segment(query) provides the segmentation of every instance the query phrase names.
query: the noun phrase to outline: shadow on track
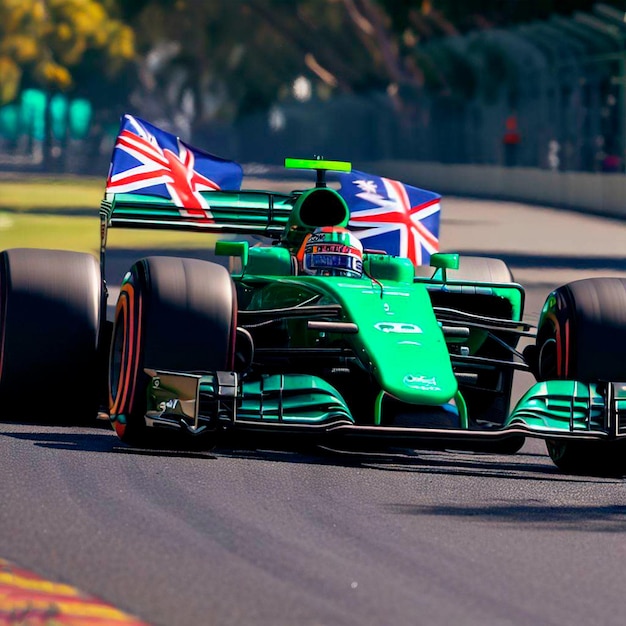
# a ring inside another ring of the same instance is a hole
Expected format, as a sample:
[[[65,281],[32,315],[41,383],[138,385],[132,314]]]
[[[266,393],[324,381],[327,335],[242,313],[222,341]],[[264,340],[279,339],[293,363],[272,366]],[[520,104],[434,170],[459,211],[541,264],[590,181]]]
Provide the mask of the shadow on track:
[[[544,482],[588,483],[621,482],[619,479],[563,474],[545,456],[546,464],[534,463],[523,460],[526,455],[522,453],[512,456],[507,456],[476,454],[467,454],[459,455],[452,452],[442,452],[440,458],[434,459],[430,457],[408,465],[403,461],[383,466],[367,464],[366,466],[375,469],[394,472],[413,472],[426,475],[439,475],[480,478],[493,478],[505,480],[520,481],[534,480]]]
[[[417,475],[439,475],[484,478],[492,478],[516,481],[526,481],[533,480],[542,482],[586,484],[621,483],[620,479],[562,474],[545,456],[521,452],[515,455],[504,455],[440,450],[410,450],[390,452],[351,452],[321,448],[300,453],[291,451],[219,449],[215,450],[216,457],[251,459],[258,461],[280,462],[343,467],[355,467],[372,470],[405,473],[413,473]]]
[[[31,441],[35,445],[46,448],[94,452],[111,452],[117,442],[111,435],[102,433],[98,431],[80,433],[74,432],[61,433],[57,431],[53,432],[46,431],[36,432],[32,432],[33,424],[29,422],[27,425],[31,432],[4,432],[0,430],[0,435],[25,441]]]
[[[26,441],[31,441],[36,446],[44,448],[85,452],[111,453],[116,454],[165,457],[195,458],[209,460],[217,458],[209,451],[174,450],[168,449],[155,449],[133,448],[120,443],[115,433],[103,433],[98,429],[78,433],[74,430],[60,433],[58,429],[53,432],[45,430],[38,432],[4,432],[0,431],[0,435]],[[31,428],[33,424],[29,423],[27,427]]]
[[[74,451],[170,458],[190,458],[216,461],[222,458],[327,466],[364,468],[376,471],[483,478],[491,478],[516,481],[564,482],[582,484],[590,484],[623,482],[619,479],[561,474],[558,469],[550,463],[546,456],[522,452],[512,455],[464,452],[454,450],[408,449],[393,449],[385,451],[352,451],[310,446],[305,448],[254,449],[231,447],[217,447],[213,449],[173,448],[138,448],[122,444],[113,432],[103,432],[101,428],[66,429],[49,426],[35,431],[32,424],[17,424],[13,422],[9,430],[0,429],[0,435],[31,442],[38,447]],[[27,433],[14,429],[21,426],[28,428]]]
[[[583,532],[616,532],[623,533],[626,528],[626,510],[623,506],[615,505],[587,506],[568,506],[532,504],[468,506],[458,505],[453,506],[443,505],[428,506],[396,504],[389,506],[390,512],[404,515],[453,517],[466,518],[482,522],[503,522],[517,525],[522,524],[524,529],[547,530],[579,530]]]

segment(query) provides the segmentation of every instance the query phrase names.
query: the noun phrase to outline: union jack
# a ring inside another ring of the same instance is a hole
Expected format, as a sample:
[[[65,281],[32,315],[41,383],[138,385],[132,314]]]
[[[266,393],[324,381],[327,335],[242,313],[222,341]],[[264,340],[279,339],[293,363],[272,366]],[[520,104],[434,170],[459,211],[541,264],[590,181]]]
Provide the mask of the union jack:
[[[116,193],[132,193],[139,192],[143,195],[155,195],[173,200],[183,216],[212,221],[209,202],[200,192],[240,188],[242,179],[242,168],[236,162],[225,160],[192,147],[175,136],[127,113],[122,119],[120,130],[114,148],[105,192]]]
[[[350,210],[349,228],[361,239],[365,249],[374,249],[398,256],[407,257],[416,265],[426,265],[431,255],[439,250],[440,194],[404,184],[398,181],[376,176],[353,170],[352,172],[339,175],[341,186],[339,192],[346,201]]]

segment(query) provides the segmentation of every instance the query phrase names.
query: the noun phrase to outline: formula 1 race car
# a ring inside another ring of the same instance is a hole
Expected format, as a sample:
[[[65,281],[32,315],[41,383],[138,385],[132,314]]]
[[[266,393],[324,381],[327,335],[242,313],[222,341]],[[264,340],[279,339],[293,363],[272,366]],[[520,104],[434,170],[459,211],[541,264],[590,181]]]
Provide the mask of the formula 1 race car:
[[[54,250],[14,249],[0,253],[2,353],[0,398],[13,417],[44,413],[82,418],[95,414],[100,397],[107,395],[111,423],[122,441],[138,446],[280,445],[289,442],[367,449],[387,447],[450,448],[515,453],[529,436],[546,439],[549,456],[567,473],[626,473],[626,282],[617,278],[584,279],[561,287],[548,296],[536,330],[523,321],[524,292],[502,260],[433,252],[427,265],[416,266],[406,257],[362,246],[344,194],[326,184],[326,171],[350,172],[350,163],[287,159],[286,167],[317,172],[314,188],[285,193],[224,187],[200,172],[200,160],[208,157],[177,140],[177,162],[156,128],[128,116],[115,148],[135,161],[113,165],[101,211],[101,260],[79,253]],[[216,262],[184,257],[150,256],[132,264],[122,282],[113,322],[106,322],[107,285],[104,280],[107,234],[110,227],[185,229],[221,235],[215,246]],[[509,410],[514,370],[532,371],[538,382]],[[172,184],[184,164],[187,192]],[[229,162],[217,161],[227,177],[235,176]],[[523,353],[516,349],[520,338],[533,338]]]

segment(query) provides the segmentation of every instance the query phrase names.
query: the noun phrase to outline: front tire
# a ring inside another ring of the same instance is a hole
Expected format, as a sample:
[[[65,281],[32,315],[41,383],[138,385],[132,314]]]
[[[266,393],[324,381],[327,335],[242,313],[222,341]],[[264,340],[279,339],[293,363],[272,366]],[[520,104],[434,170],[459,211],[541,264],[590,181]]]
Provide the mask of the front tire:
[[[549,295],[543,309],[537,333],[536,366],[539,380],[575,380],[587,383],[602,381],[626,381],[626,279],[603,277],[575,281],[560,287]],[[549,457],[562,471],[577,474],[622,475],[626,474],[626,442],[612,442],[548,440],[546,444]]]
[[[184,372],[233,371],[237,305],[235,288],[228,271],[220,265],[196,259],[171,257],[148,257],[134,264],[123,282],[117,303],[109,363],[109,396],[111,421],[117,434],[124,442],[134,445],[167,445],[168,438],[159,438],[145,425],[146,399],[148,377],[144,372],[145,368]],[[173,435],[168,441],[178,444],[180,438]]]
[[[622,441],[601,442],[591,441],[574,441],[546,440],[546,447],[549,455],[554,464],[562,471],[570,474],[615,477],[620,477],[626,474],[626,443]]]
[[[549,295],[544,306],[538,327],[537,340],[537,367],[540,380],[557,379],[567,379],[585,382],[626,380],[626,283],[626,279],[602,277],[575,281],[560,287]]]

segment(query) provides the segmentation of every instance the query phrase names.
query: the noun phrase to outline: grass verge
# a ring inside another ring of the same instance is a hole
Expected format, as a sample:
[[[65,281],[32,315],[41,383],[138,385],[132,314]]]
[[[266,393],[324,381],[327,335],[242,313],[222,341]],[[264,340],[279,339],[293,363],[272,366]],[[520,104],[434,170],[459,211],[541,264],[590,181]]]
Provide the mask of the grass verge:
[[[104,190],[104,182],[100,179],[83,177],[41,178],[34,179],[27,176],[19,179],[0,181],[0,210],[15,212],[41,211],[48,212],[92,209],[97,212]]]
[[[73,177],[66,177],[59,180],[42,178],[34,179],[25,176],[22,180],[0,180],[0,250],[19,247],[29,247],[73,250],[98,254],[100,243],[100,225],[98,210],[103,194],[103,181],[98,179]],[[108,247],[113,248],[207,248],[214,244],[215,236],[209,234],[155,230],[140,230],[110,229]]]
[[[0,250],[10,248],[27,247],[71,250],[99,254],[100,236],[99,218],[95,215],[91,217],[82,217],[20,214],[0,212]],[[132,249],[163,248],[181,249],[190,248],[208,248],[214,245],[215,235],[202,233],[173,232],[149,230],[110,229],[107,247]]]

